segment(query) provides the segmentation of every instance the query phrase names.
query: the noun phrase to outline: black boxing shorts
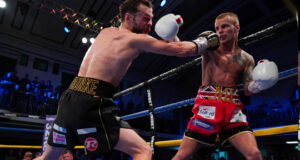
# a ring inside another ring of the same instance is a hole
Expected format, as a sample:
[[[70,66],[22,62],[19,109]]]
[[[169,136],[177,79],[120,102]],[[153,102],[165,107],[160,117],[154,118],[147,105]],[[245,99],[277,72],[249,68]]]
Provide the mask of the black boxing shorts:
[[[94,158],[111,152],[117,143],[119,139],[120,128],[131,128],[127,122],[122,120],[116,116],[117,107],[112,98],[112,97],[116,90],[114,86],[109,83],[97,79],[82,77],[75,77],[69,88],[61,96],[58,106],[58,112],[48,139],[48,144],[55,147],[74,148],[75,145],[80,144],[84,145],[88,156]]]

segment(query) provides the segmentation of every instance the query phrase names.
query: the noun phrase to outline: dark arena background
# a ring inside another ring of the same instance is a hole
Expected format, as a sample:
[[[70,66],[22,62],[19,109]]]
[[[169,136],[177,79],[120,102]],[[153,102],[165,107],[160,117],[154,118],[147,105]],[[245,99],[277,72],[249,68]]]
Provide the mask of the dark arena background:
[[[45,139],[48,118],[56,114],[58,100],[62,92],[67,89],[73,79],[77,74],[84,55],[96,36],[104,28],[119,25],[119,6],[124,0],[0,0],[0,5],[7,4],[0,8],[0,160],[19,160],[25,157],[34,157],[36,153],[41,152]],[[298,12],[299,0],[152,0],[154,16],[152,30],[149,34],[155,38],[160,39],[154,31],[154,26],[158,19],[169,13],[182,16],[184,23],[177,36],[183,41],[190,41],[196,38],[199,33],[208,30],[214,31],[214,23],[216,16],[223,12],[234,12],[239,16],[241,29],[239,35],[239,43],[242,48],[253,56],[256,62],[261,59],[269,59],[277,64],[279,72],[279,80],[275,86],[252,96],[241,95],[241,99],[244,104],[244,112],[256,137],[260,151],[265,160],[296,160],[298,156],[298,90],[299,86],[298,75],[299,46],[298,35]],[[118,87],[118,92],[114,98],[119,107],[119,116],[127,120],[140,136],[149,142],[154,138],[156,142],[151,144],[154,150],[155,160],[170,160],[176,153],[178,149],[189,119],[192,115],[191,111],[198,89],[201,84],[201,57],[188,57],[184,58],[167,56],[150,53],[142,53],[133,63]],[[240,160],[244,158],[233,146],[223,147],[216,142],[215,146],[202,148],[189,159],[193,160]],[[128,160],[132,158],[121,152],[115,151],[110,155],[98,158],[98,160]],[[87,159],[83,147],[79,145],[71,149],[74,159]],[[149,95],[148,88],[151,94],[152,104],[149,108]]]

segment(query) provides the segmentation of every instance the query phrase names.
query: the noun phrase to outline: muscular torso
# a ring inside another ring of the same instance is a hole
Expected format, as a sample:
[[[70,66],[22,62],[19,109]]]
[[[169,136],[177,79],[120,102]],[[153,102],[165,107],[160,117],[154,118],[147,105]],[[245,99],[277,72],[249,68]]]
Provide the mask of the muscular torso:
[[[96,78],[108,82],[112,84],[116,87],[119,83],[127,71],[130,66],[132,62],[139,54],[139,50],[130,46],[130,37],[132,37],[133,33],[126,31],[121,31],[117,28],[108,28],[101,31],[101,32],[97,37],[95,41],[86,54],[81,65],[80,70],[78,76]]]
[[[202,67],[202,85],[210,85],[228,87],[236,87],[238,80],[244,79],[243,78],[245,69],[251,58],[249,54],[244,51],[240,49],[236,49],[233,51],[226,52],[219,49],[211,52],[207,52],[203,54]]]

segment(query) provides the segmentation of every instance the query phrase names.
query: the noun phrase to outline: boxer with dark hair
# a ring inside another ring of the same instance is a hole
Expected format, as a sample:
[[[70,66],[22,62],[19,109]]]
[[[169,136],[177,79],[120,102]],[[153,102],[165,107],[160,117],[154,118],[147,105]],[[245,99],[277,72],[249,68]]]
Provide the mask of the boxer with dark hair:
[[[278,76],[278,70],[276,64],[267,60],[260,60],[254,69],[254,61],[253,57],[238,46],[238,36],[240,28],[238,16],[231,12],[221,14],[215,19],[215,29],[217,34],[220,39],[220,45],[217,49],[212,51],[208,50],[202,53],[202,86],[200,86],[192,111],[194,115],[189,122],[183,139],[179,149],[173,160],[186,160],[197,151],[200,147],[213,146],[215,143],[216,137],[219,136],[222,146],[228,142],[234,145],[248,160],[262,160],[261,154],[257,146],[256,140],[248,124],[246,117],[242,112],[243,104],[239,101],[239,97],[237,87],[238,80],[243,79],[244,91],[247,95],[250,95],[269,88],[277,82]],[[207,36],[211,32],[204,32],[199,36]],[[197,39],[196,43],[200,43]]]
[[[61,96],[58,106],[58,112],[48,139],[48,144],[44,153],[39,159],[53,160],[58,158],[64,150],[64,148],[72,148],[78,141],[85,145],[85,149],[89,157],[99,157],[110,152],[114,149],[124,152],[133,157],[134,160],[150,160],[152,157],[152,150],[147,144],[127,123],[116,116],[117,107],[112,99],[117,87],[135,58],[143,51],[166,55],[183,57],[184,56],[195,56],[206,49],[218,44],[218,39],[208,41],[208,37],[200,40],[207,43],[179,42],[168,42],[156,39],[148,35],[151,29],[153,16],[152,9],[152,3],[148,0],[126,0],[120,7],[120,11],[122,22],[120,28],[106,28],[101,31],[94,42],[88,50],[82,62],[78,75],[73,81],[68,89]],[[178,29],[178,24],[172,22],[173,26],[163,26]]]

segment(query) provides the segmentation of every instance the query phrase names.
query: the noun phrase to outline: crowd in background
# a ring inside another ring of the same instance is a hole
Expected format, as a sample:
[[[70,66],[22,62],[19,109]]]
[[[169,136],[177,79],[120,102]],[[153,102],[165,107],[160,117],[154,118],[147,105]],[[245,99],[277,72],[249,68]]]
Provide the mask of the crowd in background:
[[[13,73],[10,72],[0,79],[0,104],[1,108],[8,109],[13,112],[29,114],[34,115],[44,116],[47,114],[56,114],[57,107],[57,103],[60,95],[63,91],[62,86],[56,87],[54,90],[50,80],[44,81],[39,79],[39,77],[35,77],[30,81],[28,73],[24,77],[20,79]]]
[[[125,154],[118,151],[114,151],[114,153],[110,155],[106,155],[105,157],[102,157],[95,159],[88,158],[86,157],[83,149],[76,150],[72,150],[66,149],[65,150],[61,155],[58,160],[129,160],[130,158],[129,156]],[[19,149],[4,149],[0,150],[0,159],[3,160],[32,160],[36,158],[41,156],[41,152],[37,150],[33,149],[29,150]]]
[[[7,153],[3,154],[3,153],[1,154],[0,159],[9,160],[32,160],[41,156],[41,152],[38,151],[36,152],[28,150],[24,151],[21,149],[19,150],[9,149]],[[80,160],[85,158],[80,158],[80,157],[79,153],[75,153],[78,155],[74,155],[73,152],[67,149],[66,149],[59,158],[58,160]]]
[[[8,72],[5,76],[0,79],[0,108],[7,109],[13,112],[42,116],[56,114],[58,101],[61,94],[66,87],[64,86],[58,86],[54,90],[50,80],[44,81],[39,79],[36,75],[33,80],[29,79],[29,75],[27,74],[21,79],[17,77],[15,73]],[[121,98],[118,102],[119,111],[119,115],[122,116],[141,111],[146,110],[145,105],[139,104],[135,105],[131,101],[126,104],[125,105]],[[178,133],[176,128],[171,119],[160,117],[159,116],[160,122],[157,126],[158,132],[171,133],[175,134]],[[142,130],[150,130],[150,123],[148,117],[142,117],[140,121],[136,121],[135,123],[132,123],[132,127],[141,129]],[[145,122],[149,122],[146,126]]]
[[[290,100],[290,103],[285,105],[277,103],[271,104],[264,103],[260,105],[251,106],[247,106],[245,109],[246,114],[249,122],[252,128],[257,128],[268,127],[286,125],[293,124],[297,124],[298,122],[298,103],[294,103],[292,102],[296,100]]]

